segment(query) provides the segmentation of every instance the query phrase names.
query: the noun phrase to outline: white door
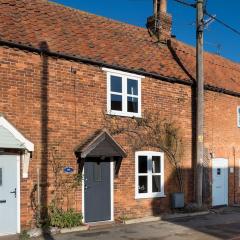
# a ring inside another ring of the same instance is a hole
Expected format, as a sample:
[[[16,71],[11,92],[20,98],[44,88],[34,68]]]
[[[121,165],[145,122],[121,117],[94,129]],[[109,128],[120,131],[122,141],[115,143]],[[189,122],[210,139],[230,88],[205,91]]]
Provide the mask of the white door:
[[[19,161],[18,156],[14,155],[0,155],[0,235],[5,235],[14,234],[18,233],[20,229],[19,224],[19,199],[20,199],[18,182],[19,178]]]
[[[226,159],[221,158],[217,158],[212,160],[212,206],[228,205],[228,160]]]

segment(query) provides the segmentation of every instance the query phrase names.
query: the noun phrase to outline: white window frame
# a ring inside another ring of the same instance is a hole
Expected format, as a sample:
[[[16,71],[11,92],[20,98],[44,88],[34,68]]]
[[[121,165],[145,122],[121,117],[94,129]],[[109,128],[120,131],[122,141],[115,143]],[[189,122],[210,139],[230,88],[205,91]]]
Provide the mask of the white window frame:
[[[239,109],[240,111],[240,106],[238,106],[237,109],[237,127],[240,128],[240,116]]]
[[[239,188],[240,186],[240,158],[238,161],[238,171],[239,177],[238,175],[239,181]]]
[[[164,193],[164,154],[163,152],[147,151],[139,151],[135,153],[135,199],[150,198],[162,197],[166,197],[166,195]],[[152,157],[155,156],[159,156],[161,160],[161,173],[159,174],[153,174],[156,175],[160,175],[161,177],[161,192],[153,193],[152,190]],[[141,176],[146,175],[148,178],[148,193],[139,193],[138,190],[138,176]],[[141,156],[146,156],[147,158],[148,164],[147,162],[148,169],[148,173],[146,174],[139,174],[138,171],[138,157]]]
[[[0,187],[4,186],[3,185],[3,179],[4,169],[0,164],[0,169],[1,173],[0,178]]]
[[[125,116],[130,117],[141,117],[141,79],[145,78],[143,76],[129,73],[121,71],[105,68],[101,69],[107,73],[107,113],[111,115]],[[122,93],[112,92],[111,89],[111,76],[115,76],[123,78],[122,79]],[[122,97],[122,111],[111,110],[111,94],[117,95],[121,95]],[[127,109],[127,98],[129,97],[133,97],[138,98],[138,112],[136,113],[128,112]],[[138,84],[138,95],[132,95],[127,93],[127,79],[137,80]]]

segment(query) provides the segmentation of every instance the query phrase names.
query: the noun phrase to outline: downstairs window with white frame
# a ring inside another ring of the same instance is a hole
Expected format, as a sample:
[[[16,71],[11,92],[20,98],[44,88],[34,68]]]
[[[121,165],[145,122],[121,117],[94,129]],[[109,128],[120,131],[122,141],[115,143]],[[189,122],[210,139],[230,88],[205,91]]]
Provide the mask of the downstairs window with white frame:
[[[164,190],[164,155],[162,152],[144,151],[140,151],[135,153],[135,199],[142,198],[143,198],[165,197]]]

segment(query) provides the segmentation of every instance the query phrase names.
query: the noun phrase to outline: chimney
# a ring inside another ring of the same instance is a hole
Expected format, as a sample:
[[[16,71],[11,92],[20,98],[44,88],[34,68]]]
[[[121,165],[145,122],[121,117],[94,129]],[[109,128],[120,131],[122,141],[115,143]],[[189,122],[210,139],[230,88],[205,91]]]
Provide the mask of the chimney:
[[[161,41],[166,41],[171,38],[172,22],[172,17],[171,15],[167,13],[167,0],[153,0],[154,11],[153,16],[149,17],[147,20],[147,28]]]

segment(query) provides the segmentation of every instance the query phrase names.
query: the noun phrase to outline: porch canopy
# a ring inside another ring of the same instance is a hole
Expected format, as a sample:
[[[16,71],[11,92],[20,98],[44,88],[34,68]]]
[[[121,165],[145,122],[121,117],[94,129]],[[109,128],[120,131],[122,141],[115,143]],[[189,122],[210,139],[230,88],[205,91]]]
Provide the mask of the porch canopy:
[[[16,149],[27,150],[28,152],[32,152],[34,149],[34,144],[32,143],[23,136],[9,121],[7,121],[5,117],[0,113],[0,149]]]
[[[0,149],[4,151],[2,152],[7,152],[10,150],[20,150],[21,159],[22,165],[22,174],[23,178],[28,178],[29,164],[31,154],[29,153],[34,151],[34,144],[24,137],[23,134],[18,131],[0,112]]]
[[[75,151],[81,159],[84,159],[88,157],[103,157],[101,158],[108,157],[114,157],[123,158],[127,156],[126,152],[124,150],[113,138],[108,132],[108,131],[104,129],[99,133],[94,136],[84,144],[76,148]]]

